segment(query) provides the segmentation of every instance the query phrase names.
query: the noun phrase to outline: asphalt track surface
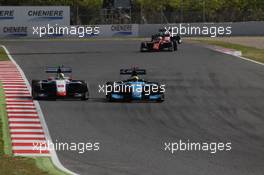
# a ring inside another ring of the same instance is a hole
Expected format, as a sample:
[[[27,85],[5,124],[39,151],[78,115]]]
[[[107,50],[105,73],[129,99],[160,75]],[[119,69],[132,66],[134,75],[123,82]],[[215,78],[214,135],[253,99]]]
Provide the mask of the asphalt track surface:
[[[179,47],[179,52],[149,53],[138,53],[139,41],[55,41],[51,42],[45,41],[36,41],[34,42],[8,42],[4,43],[23,70],[29,80],[47,78],[43,70],[45,66],[55,66],[59,65],[72,66],[74,72],[73,76],[78,79],[83,79],[89,81],[91,99],[87,102],[79,101],[41,101],[40,104],[46,120],[53,141],[64,142],[100,142],[100,151],[92,151],[82,154],[72,151],[57,151],[60,160],[65,167],[80,174],[99,175],[173,175],[177,174],[192,175],[252,175],[263,175],[264,169],[264,66],[242,60],[238,58],[215,52],[193,44],[184,44]],[[134,65],[147,69],[148,73],[145,79],[163,82],[166,86],[166,99],[164,103],[108,103],[104,101],[104,93],[98,93],[98,85],[111,80],[117,80],[126,78],[119,75],[119,68],[128,68]],[[220,151],[215,154],[200,151],[178,152],[172,154],[164,150],[164,142],[179,142],[179,140],[187,141],[188,139],[193,142],[232,142],[232,151]]]

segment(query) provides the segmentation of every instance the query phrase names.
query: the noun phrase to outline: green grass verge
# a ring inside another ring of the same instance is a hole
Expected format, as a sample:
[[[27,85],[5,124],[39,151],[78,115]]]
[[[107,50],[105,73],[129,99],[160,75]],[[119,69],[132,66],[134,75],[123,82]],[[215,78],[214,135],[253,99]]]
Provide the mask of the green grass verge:
[[[0,61],[5,61],[9,60],[9,58],[5,51],[1,46],[0,49]]]
[[[49,157],[37,157],[33,158],[35,159],[36,166],[43,171],[46,172],[51,175],[68,175],[68,173],[63,172],[56,167],[54,165]]]
[[[50,158],[48,157],[32,157],[34,158],[28,157],[14,156],[12,155],[11,142],[9,130],[6,110],[6,106],[4,92],[3,90],[1,80],[0,83],[0,174],[13,175],[65,175],[67,174],[63,172],[54,166]],[[5,60],[9,60],[3,48],[0,47],[0,59],[1,61]]]
[[[264,63],[264,49],[260,49],[253,47],[245,46],[237,44],[228,43],[223,41],[210,40],[206,39],[194,39],[194,41],[197,41],[211,45],[213,45],[220,46],[225,48],[229,48],[241,51],[242,52],[242,56],[250,59]]]
[[[1,156],[5,154],[8,155],[12,155],[11,144],[10,136],[9,131],[7,117],[5,100],[4,92],[2,87],[2,83],[0,81],[0,129],[0,138],[1,138],[0,142],[0,146],[1,150],[3,150],[2,152],[0,151]]]

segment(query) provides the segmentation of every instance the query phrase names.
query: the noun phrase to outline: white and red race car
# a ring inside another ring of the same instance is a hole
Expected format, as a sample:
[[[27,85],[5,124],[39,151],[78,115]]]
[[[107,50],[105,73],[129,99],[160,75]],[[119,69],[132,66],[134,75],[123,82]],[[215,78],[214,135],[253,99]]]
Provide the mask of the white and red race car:
[[[89,92],[88,87],[86,82],[82,80],[74,80],[69,77],[64,76],[64,73],[72,73],[72,69],[67,67],[48,67],[46,71],[46,73],[54,73],[57,75],[54,77],[50,77],[46,80],[32,80],[32,95],[33,99],[38,100],[43,99],[72,98],[77,98],[83,100],[87,100],[89,96]]]

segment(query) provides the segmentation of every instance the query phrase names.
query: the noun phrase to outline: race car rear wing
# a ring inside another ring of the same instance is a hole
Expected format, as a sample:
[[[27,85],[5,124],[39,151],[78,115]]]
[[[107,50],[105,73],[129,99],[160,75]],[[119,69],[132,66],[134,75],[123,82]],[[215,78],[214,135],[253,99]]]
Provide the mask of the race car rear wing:
[[[69,67],[47,67],[46,69],[46,73],[71,73],[72,71],[73,70]]]
[[[120,74],[123,75],[130,75],[134,74],[141,75],[145,75],[146,74],[146,70],[144,69],[120,69]]]

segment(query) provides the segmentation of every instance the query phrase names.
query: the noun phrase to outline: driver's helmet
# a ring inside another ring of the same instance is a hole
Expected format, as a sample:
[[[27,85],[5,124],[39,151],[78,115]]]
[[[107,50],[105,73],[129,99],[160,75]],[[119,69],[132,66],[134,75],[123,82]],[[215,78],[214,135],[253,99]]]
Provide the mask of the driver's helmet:
[[[59,73],[58,76],[59,79],[64,79],[65,78],[63,73]]]
[[[161,36],[166,34],[166,30],[162,28],[162,29],[159,30],[159,35],[161,35]]]
[[[139,79],[139,77],[137,76],[132,76],[131,79],[133,81],[138,81]]]
[[[164,36],[166,37],[170,37],[170,33],[165,33]]]

